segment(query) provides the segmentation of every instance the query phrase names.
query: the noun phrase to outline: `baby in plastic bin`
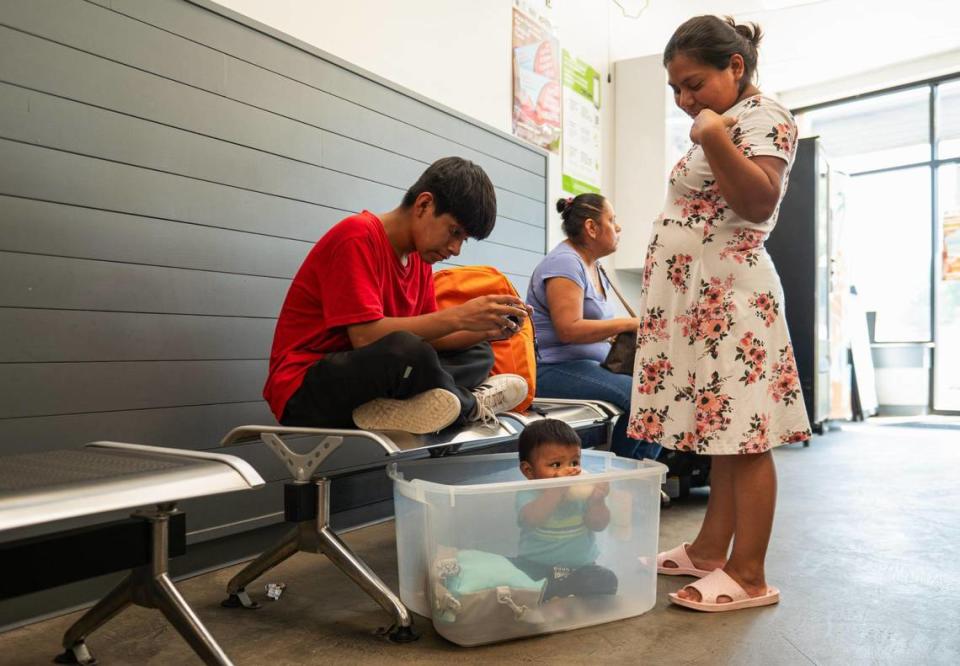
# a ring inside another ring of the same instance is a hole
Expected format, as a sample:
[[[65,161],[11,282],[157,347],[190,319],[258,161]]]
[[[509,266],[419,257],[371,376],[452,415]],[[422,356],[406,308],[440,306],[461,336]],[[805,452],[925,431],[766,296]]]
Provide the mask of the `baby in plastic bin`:
[[[559,597],[615,594],[618,586],[617,576],[610,570],[595,564],[598,553],[595,533],[604,530],[610,521],[610,512],[605,502],[610,487],[606,482],[517,492],[516,503],[521,533],[517,556],[512,563],[535,580],[548,579],[543,600]],[[527,426],[518,439],[520,470],[530,480],[580,475],[581,442],[575,431],[566,423],[552,419],[544,419]]]

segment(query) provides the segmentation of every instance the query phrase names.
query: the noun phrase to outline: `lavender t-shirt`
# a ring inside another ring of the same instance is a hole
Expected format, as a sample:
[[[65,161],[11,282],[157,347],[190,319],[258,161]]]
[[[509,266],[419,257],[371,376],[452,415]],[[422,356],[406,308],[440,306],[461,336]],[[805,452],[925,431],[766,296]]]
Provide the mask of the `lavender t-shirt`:
[[[564,343],[559,340],[551,318],[546,296],[546,283],[550,278],[561,277],[571,280],[583,289],[583,319],[602,320],[613,318],[615,310],[602,294],[598,293],[593,283],[589,278],[585,264],[575,250],[567,242],[562,242],[543,258],[534,271],[529,284],[526,301],[534,310],[532,318],[536,333],[540,353],[539,362],[547,364],[586,359],[602,362],[609,352],[610,345],[607,341],[585,344]],[[608,293],[612,292],[609,283],[602,275],[604,289]]]

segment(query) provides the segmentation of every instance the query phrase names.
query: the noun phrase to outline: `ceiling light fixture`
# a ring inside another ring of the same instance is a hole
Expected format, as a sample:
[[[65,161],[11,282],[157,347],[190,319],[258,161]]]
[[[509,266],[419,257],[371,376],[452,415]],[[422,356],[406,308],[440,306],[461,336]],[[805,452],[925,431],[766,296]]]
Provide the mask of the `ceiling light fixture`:
[[[649,0],[613,0],[614,4],[620,9],[623,16],[629,19],[638,19],[643,12],[649,7]],[[624,4],[630,5],[630,9],[624,6]]]

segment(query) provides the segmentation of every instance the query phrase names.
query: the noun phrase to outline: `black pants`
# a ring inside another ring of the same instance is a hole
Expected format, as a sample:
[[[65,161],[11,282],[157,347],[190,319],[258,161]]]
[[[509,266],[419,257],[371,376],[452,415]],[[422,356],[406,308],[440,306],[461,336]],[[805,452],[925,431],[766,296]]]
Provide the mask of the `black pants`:
[[[616,594],[618,587],[618,580],[613,571],[595,564],[590,564],[574,568],[557,567],[535,562],[518,557],[511,560],[514,565],[534,580],[547,579],[543,602],[555,597],[610,595]]]
[[[495,359],[490,344],[485,342],[463,350],[441,353],[417,336],[406,332],[394,332],[365,347],[350,351],[330,353],[309,368],[300,387],[287,402],[281,423],[288,426],[332,427],[353,427],[352,412],[356,407],[376,398],[406,399],[429,389],[442,388],[454,393],[461,402],[461,415],[457,422],[463,422],[477,404],[470,389],[479,385],[488,377]]]

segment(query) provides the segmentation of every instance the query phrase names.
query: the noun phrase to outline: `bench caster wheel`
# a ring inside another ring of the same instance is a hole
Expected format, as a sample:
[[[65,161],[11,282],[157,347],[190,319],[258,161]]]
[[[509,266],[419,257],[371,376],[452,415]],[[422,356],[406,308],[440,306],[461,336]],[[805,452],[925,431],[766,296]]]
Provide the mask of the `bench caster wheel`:
[[[222,601],[221,606],[225,608],[235,608],[258,609],[262,606],[257,602],[253,601],[246,592],[245,589],[240,589],[237,593],[228,595],[228,598]]]
[[[82,640],[74,644],[71,648],[67,648],[64,652],[58,655],[53,659],[54,663],[61,664],[79,664],[82,666],[95,666],[99,663],[92,655]]]
[[[400,626],[388,634],[388,638],[391,642],[400,644],[413,642],[419,639],[419,634],[415,632],[412,626]]]

